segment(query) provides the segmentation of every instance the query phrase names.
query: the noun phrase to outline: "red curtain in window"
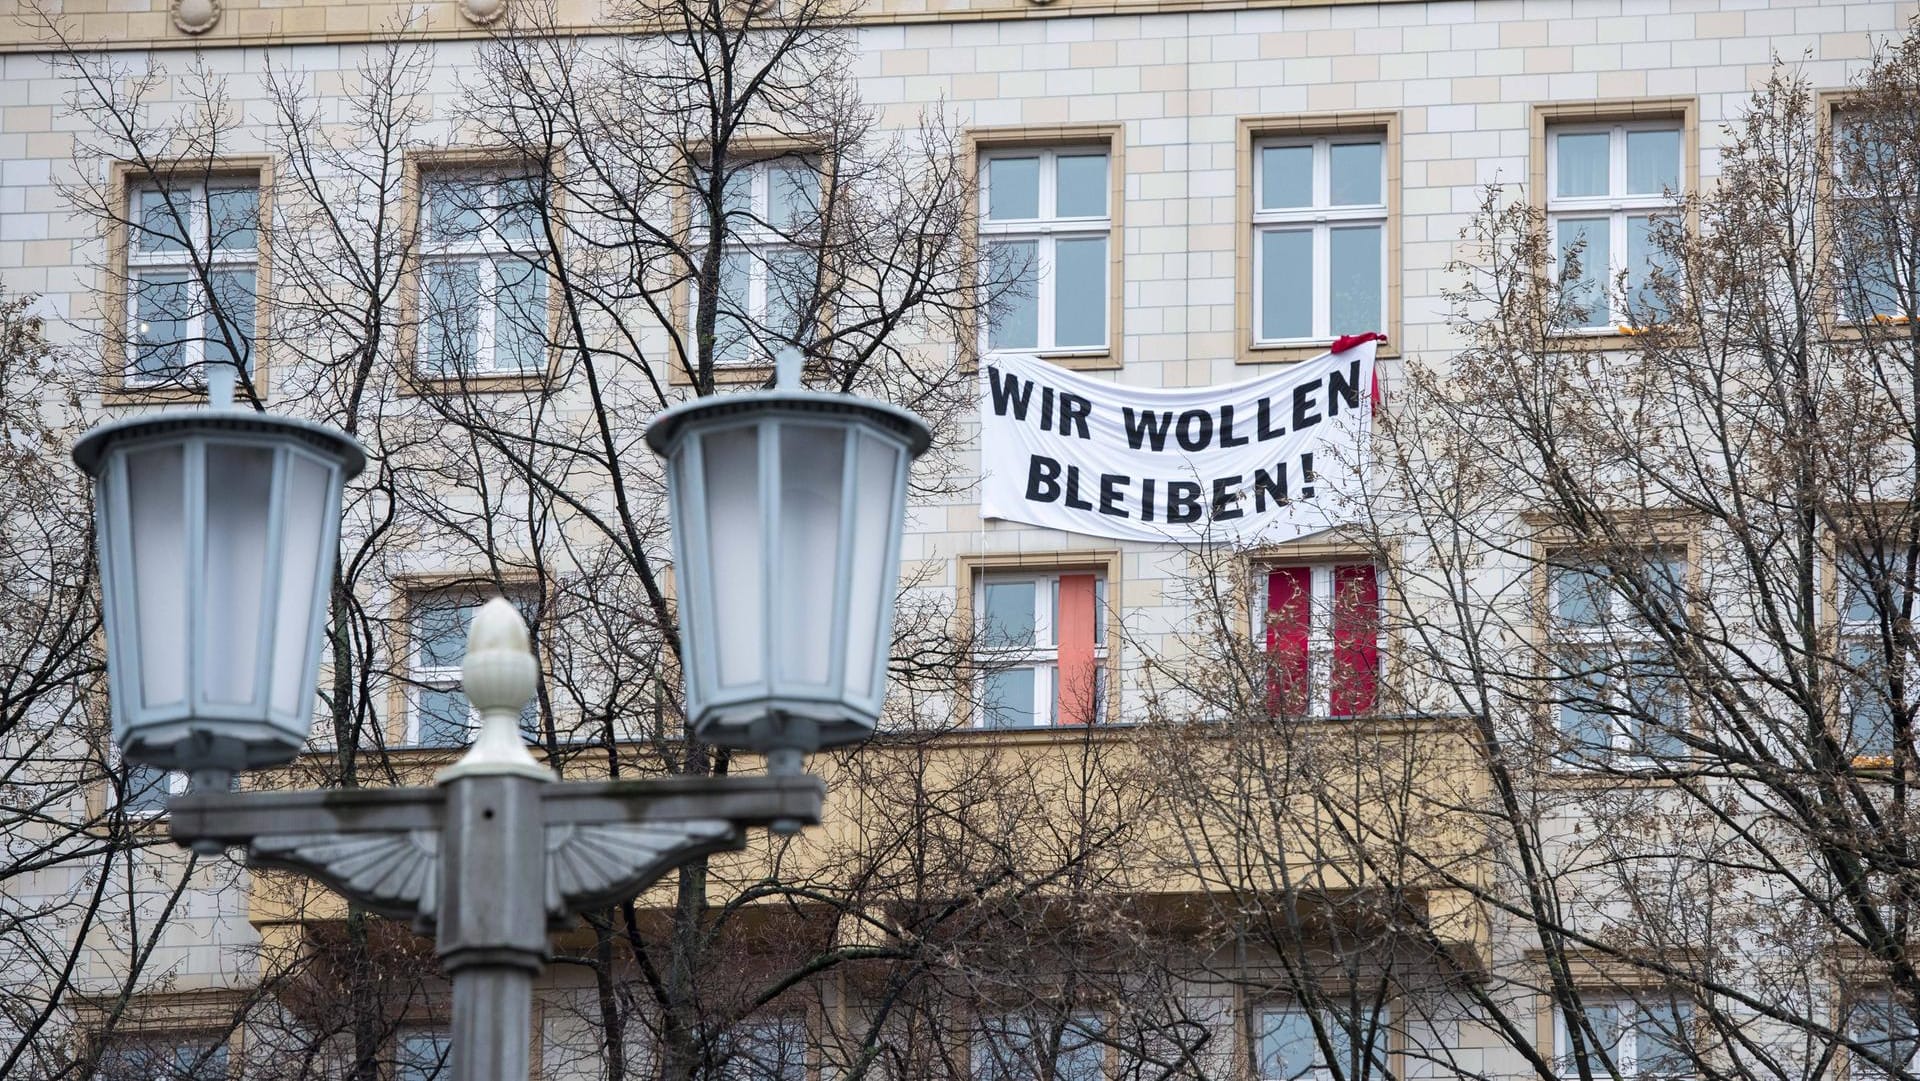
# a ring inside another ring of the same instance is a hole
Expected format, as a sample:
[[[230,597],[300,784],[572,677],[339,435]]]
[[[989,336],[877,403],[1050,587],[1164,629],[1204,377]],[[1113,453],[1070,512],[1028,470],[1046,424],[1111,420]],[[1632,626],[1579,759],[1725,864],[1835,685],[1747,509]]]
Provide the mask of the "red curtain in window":
[[[1356,716],[1372,712],[1375,706],[1379,667],[1379,601],[1376,569],[1370,564],[1339,565],[1333,568],[1335,601],[1332,622],[1333,649],[1329,709],[1332,716]]]
[[[1268,573],[1266,643],[1268,658],[1268,695],[1270,712],[1278,716],[1305,714],[1308,703],[1311,567],[1275,567]]]
[[[1097,663],[1095,656],[1096,580],[1093,574],[1066,574],[1059,577],[1055,635],[1058,646],[1057,665],[1057,717],[1062,725],[1082,725],[1090,723],[1096,715]]]

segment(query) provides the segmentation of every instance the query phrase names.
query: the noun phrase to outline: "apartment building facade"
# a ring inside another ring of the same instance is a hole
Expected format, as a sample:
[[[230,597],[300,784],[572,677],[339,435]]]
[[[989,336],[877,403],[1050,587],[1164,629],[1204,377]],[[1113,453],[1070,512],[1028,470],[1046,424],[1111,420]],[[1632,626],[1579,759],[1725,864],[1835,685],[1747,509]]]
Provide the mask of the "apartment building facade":
[[[1816,90],[1845,91],[1916,12],[1908,2],[1741,3],[1736,0],[1425,0],[1313,3],[1284,0],[879,0],[835,28],[835,60],[879,139],[946,124],[963,152],[969,257],[1005,290],[961,325],[903,327],[902,352],[971,370],[999,353],[1031,354],[1127,388],[1195,388],[1234,382],[1321,354],[1339,336],[1376,330],[1389,398],[1413,360],[1443,368],[1464,343],[1454,316],[1468,230],[1494,187],[1541,212],[1554,251],[1587,261],[1576,330],[1604,347],[1632,338],[1631,298],[1656,265],[1656,221],[1689,212],[1683,194],[1713,187],[1743,111],[1782,59]],[[559,56],[622,32],[620,12],[571,1],[535,12],[529,0],[64,1],[47,9],[18,4],[0,26],[0,288],[31,297],[66,365],[89,370],[75,401],[83,420],[182,402],[181,372],[238,357],[268,408],[304,409],[339,386],[303,376],[295,335],[355,311],[271,238],[356,206],[406,223],[340,231],[335,248],[404,234],[416,247],[389,267],[362,250],[401,331],[378,355],[443,390],[397,389],[386,447],[423,446],[517,395],[550,394],[554,419],[616,414],[638,430],[652,394],[692,394],[685,370],[648,388],[541,387],[569,286],[534,214],[535,170],[499,148],[514,102],[495,93],[502,56]],[[1193,899],[1248,890],[1317,897],[1329,915],[1293,926],[1304,955],[1329,956],[1356,940],[1365,861],[1288,836],[1234,866],[1159,856],[1124,868],[1135,909],[1185,908],[1159,958],[1193,1044],[1149,1068],[1115,1006],[1069,1006],[1047,1035],[1021,1008],[980,1009],[928,1040],[975,1077],[1214,1076],[1519,1076],[1537,1073],[1528,1048],[1578,1077],[1566,1019],[1497,972],[1542,965],[1538,943],[1466,883],[1498,878],[1485,828],[1432,809],[1486,791],[1455,733],[1385,702],[1395,645],[1369,614],[1397,595],[1365,543],[1335,532],[1244,557],[1222,621],[1213,565],[1190,549],[1043,530],[980,516],[974,422],[964,396],[942,424],[939,476],[914,500],[905,541],[905,610],[933,613],[962,657],[927,662],[962,690],[903,689],[895,705],[940,733],[924,745],[957,761],[1011,755],[1057,781],[1094,742],[1140,769],[1168,747],[1104,735],[1208,712],[1201,681],[1168,680],[1171,666],[1209,663],[1210,621],[1292,673],[1283,713],[1387,729],[1408,763],[1399,788],[1426,791],[1432,880],[1418,890],[1433,986],[1391,997],[1377,1043],[1319,1031],[1317,1004],[1253,991],[1234,972],[1284,970],[1276,937],[1222,932]],[[319,988],[352,982],[324,961],[363,926],[317,893],[153,844],[127,855],[74,952],[65,1004],[47,1020],[103,1076],[263,1077],[344,1074],[366,1034],[349,1026],[296,1066],[266,1029],[299,1030]],[[361,599],[384,645],[369,718],[390,784],[441,760],[468,737],[458,658],[478,588],[513,580],[531,610],[551,587],[525,566],[593,552],[587,510],[543,540],[537,512],[487,537],[488,477],[452,462],[438,475],[392,479],[387,499],[428,508],[380,550]],[[746,140],[725,197],[747,217],[719,266],[714,382],[764,379],[767,328],[802,328],[788,228],[819,211],[824,163],[804,144]],[[822,1034],[887,997],[873,979],[840,976],[809,1000],[735,1018],[707,1043],[713,1076],[824,1080],[853,1072],[858,1053]],[[609,1052],[643,1075],[662,1061],[649,1028],[609,1044],[592,966],[557,964],[544,983],[536,1069],[549,1080],[606,1076]],[[381,1015],[378,1071],[398,1079],[434,1077],[445,1056],[445,1000],[424,975],[419,992]],[[1590,1031],[1633,1076],[1659,1076],[1685,1008],[1595,997]],[[69,794],[68,817],[100,815],[117,800],[150,842],[176,778],[127,772]],[[602,718],[584,702],[635,702],[577,675],[527,714],[536,741],[543,712],[642,746],[648,718]],[[603,313],[656,353],[702,304],[684,285],[671,306]],[[7,888],[29,906],[85,894],[99,879],[77,865],[36,872]],[[1555,577],[1544,595],[1575,627],[1604,623],[1605,596]],[[1572,710],[1559,727],[1631,757],[1644,737]],[[103,115],[138,116],[143,152],[189,165],[164,176],[117,144]],[[877,806],[829,804],[831,843],[858,849]],[[407,130],[370,124],[364,107],[383,74],[406,99]],[[394,176],[351,174],[358,142],[399,141]],[[536,17],[556,53],[496,51]],[[299,128],[341,151],[317,165],[288,159]],[[839,947],[884,942],[877,924],[835,932]],[[390,943],[385,962],[420,975],[431,961]],[[605,941],[581,930],[556,947],[586,958]],[[617,493],[586,484],[582,505],[604,514]],[[316,755],[338,752],[331,726],[318,720]],[[1577,816],[1548,817],[1555,837],[1578,834]],[[1124,806],[1137,772],[1102,792]],[[1498,1008],[1451,986],[1495,987]],[[837,786],[861,768],[822,762]],[[280,112],[294,83],[308,113]],[[385,528],[365,509],[349,531]],[[1525,1015],[1524,1040],[1495,1021]],[[1200,812],[1170,831],[1207,830]]]

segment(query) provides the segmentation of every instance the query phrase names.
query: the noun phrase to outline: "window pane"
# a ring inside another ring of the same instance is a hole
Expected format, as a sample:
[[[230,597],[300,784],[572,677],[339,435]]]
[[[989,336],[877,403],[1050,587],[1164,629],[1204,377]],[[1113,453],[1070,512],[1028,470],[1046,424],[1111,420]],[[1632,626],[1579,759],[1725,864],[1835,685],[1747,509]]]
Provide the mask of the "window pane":
[[[1032,581],[990,582],[983,587],[982,644],[989,648],[1011,648],[1035,645],[1036,626],[1035,621],[1036,583]]]
[[[1616,1004],[1583,1004],[1581,1012],[1586,1027],[1577,1033],[1566,1032],[1567,1066],[1569,1073],[1577,1075],[1579,1070],[1578,1061],[1584,1058],[1592,1076],[1607,1077],[1613,1072],[1608,1064],[1619,1064],[1620,1010]],[[1581,1049],[1581,1053],[1574,1054],[1576,1046]]]
[[[544,367],[547,330],[546,281],[544,267],[522,260],[500,260],[495,264],[499,282],[499,294],[495,318],[493,367],[502,371],[537,371]]]
[[[1053,1062],[1053,1081],[1103,1081],[1105,1073],[1105,1046],[1097,1039],[1101,1029],[1099,1018],[1088,1015],[1078,1015],[1062,1029],[1059,1042],[1059,1050]]]
[[[1596,627],[1601,625],[1607,613],[1609,594],[1605,584],[1605,569],[1597,567],[1558,568],[1551,571],[1553,590],[1553,612],[1556,620],[1564,626],[1583,627]]]
[[[1655,219],[1649,216],[1628,216],[1627,221],[1627,247],[1628,293],[1631,300],[1630,315],[1642,325],[1657,323],[1665,318],[1666,313],[1658,295],[1649,287],[1655,269],[1671,274],[1671,265],[1656,243]]]
[[[1055,246],[1054,286],[1055,314],[1054,345],[1059,348],[1098,346],[1105,344],[1107,315],[1107,236],[1057,240]]]
[[[1039,159],[1035,157],[991,158],[988,165],[988,216],[990,220],[1032,219],[1039,217]]]
[[[503,180],[494,186],[497,209],[496,228],[501,238],[510,241],[527,241],[535,239],[541,234],[539,188],[537,179],[532,177],[516,177]]]
[[[1376,205],[1382,203],[1382,144],[1375,142],[1336,144],[1330,148],[1331,164],[1331,204],[1336,205]]]
[[[184,362],[183,342],[188,314],[188,276],[183,272],[150,272],[137,275],[130,284],[134,292],[134,371],[141,376],[155,378],[175,377],[181,373]]]
[[[1260,209],[1274,209],[1308,207],[1312,205],[1313,167],[1313,148],[1309,145],[1283,147],[1265,147],[1261,149]]]
[[[243,370],[249,369],[252,343],[255,333],[255,295],[256,275],[253,269],[213,271],[210,276],[214,301],[213,310],[219,317],[206,320],[204,353],[208,360],[233,363]],[[229,344],[230,340],[238,346],[238,358]]]
[[[1680,133],[1676,130],[1630,131],[1626,134],[1627,174],[1627,192],[1637,194],[1679,191]]]
[[[143,252],[176,252],[185,250],[185,234],[191,223],[190,200],[183,195],[171,202],[165,192],[158,190],[145,190],[139,194],[139,224],[138,249]]]
[[[1033,668],[1018,668],[988,674],[983,681],[982,709],[984,727],[995,728],[1033,727],[1036,721],[1034,708],[1036,672]]]
[[[990,244],[988,251],[990,285],[999,292],[989,307],[989,350],[1037,348],[1038,308],[1037,285],[1037,243],[1033,241],[1007,241]]]
[[[753,341],[743,317],[748,310],[752,268],[749,254],[743,251],[729,251],[722,256],[718,269],[718,312],[715,323],[714,359],[720,363],[744,363],[753,360]]]
[[[1259,337],[1263,339],[1301,338],[1312,336],[1313,295],[1312,232],[1271,230],[1261,232],[1259,249],[1261,284]]]
[[[214,249],[251,250],[257,246],[257,229],[259,214],[259,196],[257,188],[249,186],[211,190],[208,195],[211,238]]]
[[[1382,227],[1374,226],[1330,229],[1330,335],[1338,335],[1379,330],[1382,326]]]
[[[1658,760],[1669,760],[1684,756],[1688,750],[1679,735],[1685,723],[1684,703],[1670,663],[1658,651],[1638,650],[1628,660],[1629,679],[1625,681],[1625,706],[1629,722],[1627,726],[1633,742],[1633,753]]]
[[[1892,753],[1895,737],[1885,654],[1880,642],[1873,639],[1858,639],[1843,644],[1841,658],[1846,667],[1842,676],[1846,689],[1844,699],[1852,753],[1861,756],[1884,756]]]
[[[1696,1072],[1689,1052],[1690,1042],[1687,1031],[1691,1023],[1691,1011],[1685,1004],[1665,1003],[1650,1003],[1642,1007],[1636,1029],[1636,1063],[1640,1077],[1654,1079],[1670,1079],[1695,1076]]]
[[[800,1018],[780,1018],[769,1021],[747,1022],[735,1027],[722,1042],[724,1060],[719,1071],[720,1081],[804,1081],[806,1072],[804,1028]]]
[[[394,1081],[431,1081],[450,1072],[445,1069],[450,1045],[450,1035],[440,1032],[416,1032],[403,1034],[396,1043]]]
[[[471,717],[469,706],[464,694],[458,690],[424,688],[417,691],[418,744],[422,746],[459,746],[468,742]]]
[[[471,176],[438,176],[427,181],[429,227],[428,238],[433,241],[448,242],[480,240],[485,223],[483,213],[487,197],[486,185],[478,178]]]
[[[458,667],[463,659],[467,632],[475,606],[446,603],[430,603],[417,606],[413,611],[411,631],[415,653],[415,666],[422,668],[441,668]]]
[[[806,229],[818,214],[820,181],[812,169],[803,162],[788,160],[769,164],[769,225],[787,234]]]
[[[801,344],[809,336],[802,333],[802,321],[813,299],[815,258],[812,250],[785,248],[774,251],[767,257],[767,330],[785,343]]]
[[[1560,134],[1555,137],[1556,155],[1556,173],[1555,196],[1562,197],[1603,196],[1609,192],[1609,151],[1611,136],[1605,132],[1574,134]]]
[[[1609,758],[1612,752],[1613,734],[1612,714],[1607,707],[1607,676],[1602,666],[1604,659],[1571,654],[1559,664],[1558,691],[1562,698],[1558,716],[1559,734],[1567,745],[1567,759],[1571,761],[1597,761]]]
[[[431,374],[447,375],[460,371],[471,371],[477,358],[478,342],[478,312],[480,300],[479,262],[471,260],[436,260],[428,264],[426,276],[425,351],[423,368]]]
[[[1610,314],[1606,291],[1609,263],[1609,224],[1606,218],[1562,219],[1557,222],[1557,240],[1564,295],[1572,310],[1569,315],[1570,325],[1578,327],[1605,327],[1608,323]],[[1576,276],[1566,276],[1577,270]]]
[[[1882,562],[1877,555],[1871,559],[1864,559],[1854,555],[1842,556],[1837,569],[1842,618],[1852,624],[1878,624],[1878,611],[1874,594],[1876,567]]]
[[[129,813],[140,814],[158,813],[165,809],[169,790],[169,776],[167,771],[156,767],[136,763],[128,765],[122,805]]]
[[[1302,1010],[1269,1010],[1261,1013],[1257,1040],[1258,1074],[1260,1081],[1294,1081],[1310,1076],[1319,1058],[1318,1045],[1310,1021]]]
[[[1056,215],[1062,217],[1102,217],[1107,214],[1108,158],[1106,154],[1063,156],[1057,158],[1057,184]]]

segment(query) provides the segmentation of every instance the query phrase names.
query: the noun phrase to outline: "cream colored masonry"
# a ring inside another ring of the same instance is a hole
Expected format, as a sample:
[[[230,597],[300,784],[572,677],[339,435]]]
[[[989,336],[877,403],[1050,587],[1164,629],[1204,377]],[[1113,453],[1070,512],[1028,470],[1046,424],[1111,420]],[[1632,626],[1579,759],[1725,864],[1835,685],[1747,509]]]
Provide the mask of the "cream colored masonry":
[[[1876,35],[1894,34],[1915,11],[1912,3],[1719,3],[1712,0],[1514,0],[1296,5],[1137,0],[1039,5],[983,0],[889,0],[857,30],[859,90],[892,124],[907,125],[936,102],[976,128],[1117,127],[1123,170],[1121,337],[1106,378],[1141,386],[1193,386],[1249,376],[1238,332],[1247,298],[1237,281],[1247,121],[1284,125],[1335,114],[1390,115],[1397,133],[1395,303],[1388,322],[1396,351],[1440,361],[1451,347],[1442,295],[1457,236],[1488,182],[1524,184],[1532,173],[1536,105],[1657,99],[1693,114],[1700,182],[1712,183],[1722,126],[1777,57],[1807,57],[1800,69],[1816,87],[1839,88],[1863,62]],[[64,208],[57,184],[80,168],[104,177],[108,163],[73,160],[79,119],[65,113],[63,87],[31,26],[0,3],[0,194],[0,282],[8,293],[30,293],[69,341],[99,318],[105,240]],[[351,80],[369,29],[386,24],[395,7],[320,0],[232,0],[211,32],[192,40],[172,27],[164,0],[55,0],[85,40],[158,44],[168,51],[123,53],[124,64],[185,66],[191,45],[243,106],[260,96],[264,66],[312,72],[323,89]],[[934,590],[958,590],[964,567],[1064,560],[1112,565],[1129,639],[1169,648],[1185,614],[1174,586],[1191,569],[1186,553],[985,522],[964,497],[914,507],[904,557]],[[241,889],[218,890],[226,874],[202,869],[183,916],[164,933],[150,972],[176,990],[246,985],[248,967],[234,948],[252,940]],[[444,111],[477,46],[451,2],[424,4]],[[107,988],[125,959],[106,943],[86,954],[86,986]],[[242,128],[231,154],[260,153],[261,131]],[[155,857],[153,890],[177,872],[177,863]],[[41,892],[60,893],[71,884],[48,881]]]

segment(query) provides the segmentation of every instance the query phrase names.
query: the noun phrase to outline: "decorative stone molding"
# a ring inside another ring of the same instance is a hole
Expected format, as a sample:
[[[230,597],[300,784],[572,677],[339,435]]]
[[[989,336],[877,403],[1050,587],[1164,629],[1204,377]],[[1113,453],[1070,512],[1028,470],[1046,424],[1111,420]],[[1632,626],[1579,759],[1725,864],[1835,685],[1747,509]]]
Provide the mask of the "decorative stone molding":
[[[170,8],[172,21],[175,27],[185,33],[192,35],[201,34],[216,26],[221,14],[220,0],[171,0]]]
[[[488,25],[498,20],[505,12],[508,0],[459,0],[459,8],[462,14],[468,21],[478,25]]]

